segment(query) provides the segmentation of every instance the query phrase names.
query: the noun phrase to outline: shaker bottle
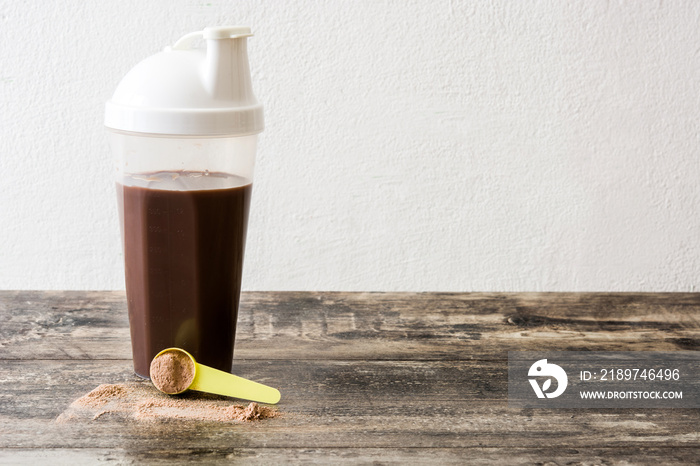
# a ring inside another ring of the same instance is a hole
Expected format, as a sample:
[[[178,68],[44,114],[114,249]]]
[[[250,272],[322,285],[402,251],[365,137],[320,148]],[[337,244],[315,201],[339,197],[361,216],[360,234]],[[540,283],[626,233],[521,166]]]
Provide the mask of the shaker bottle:
[[[111,100],[106,104],[105,125],[109,129],[111,146],[116,159],[116,183],[125,261],[126,291],[135,373],[147,379],[152,358],[165,348],[176,347],[186,350],[201,363],[227,372],[231,371],[257,136],[263,129],[263,110],[253,94],[247,52],[247,37],[252,36],[248,27],[212,27],[184,36],[173,45],[137,64],[120,82]]]

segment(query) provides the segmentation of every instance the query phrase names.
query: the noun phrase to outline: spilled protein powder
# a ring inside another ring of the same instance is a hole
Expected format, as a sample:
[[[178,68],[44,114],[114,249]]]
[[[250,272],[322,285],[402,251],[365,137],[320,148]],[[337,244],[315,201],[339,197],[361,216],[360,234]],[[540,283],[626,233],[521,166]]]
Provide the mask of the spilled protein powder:
[[[146,382],[135,382],[133,383],[107,384],[101,385],[75,401],[57,418],[56,422],[63,423],[78,420],[96,420],[105,415],[142,421],[168,420],[169,419],[234,423],[256,421],[280,416],[279,412],[275,409],[252,402],[247,406],[231,404],[230,399],[191,391],[179,396],[165,395]]]

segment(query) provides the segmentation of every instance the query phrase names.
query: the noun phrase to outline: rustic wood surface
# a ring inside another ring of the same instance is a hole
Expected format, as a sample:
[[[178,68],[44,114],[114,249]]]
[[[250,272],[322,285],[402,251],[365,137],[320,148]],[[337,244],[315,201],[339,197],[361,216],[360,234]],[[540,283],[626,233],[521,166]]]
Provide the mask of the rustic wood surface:
[[[118,464],[168,464],[198,461],[208,464],[240,461],[261,464],[298,463],[583,464],[692,464],[700,459],[700,409],[552,410],[514,409],[507,407],[507,352],[514,350],[700,350],[700,294],[595,294],[549,293],[508,294],[255,292],[243,294],[233,370],[239,375],[278,387],[284,396],[278,408],[286,415],[261,422],[230,425],[200,422],[136,422],[103,415],[92,422],[57,424],[54,419],[74,400],[101,384],[134,381],[125,300],[122,292],[82,292],[0,291],[0,464],[93,464],[99,461]]]

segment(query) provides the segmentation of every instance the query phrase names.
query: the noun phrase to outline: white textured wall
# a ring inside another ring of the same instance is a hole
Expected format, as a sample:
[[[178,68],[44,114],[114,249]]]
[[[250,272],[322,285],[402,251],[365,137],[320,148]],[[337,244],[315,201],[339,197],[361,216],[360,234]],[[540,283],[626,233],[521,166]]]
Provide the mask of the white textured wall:
[[[696,291],[700,268],[700,2],[694,1],[374,1],[220,1],[214,0],[0,1],[0,289],[121,289],[123,269],[110,157],[102,124],[103,105],[126,70],[187,32],[209,25],[246,24],[255,30],[249,48],[256,92],[266,107],[266,129],[261,138],[244,281],[246,290],[617,290]]]

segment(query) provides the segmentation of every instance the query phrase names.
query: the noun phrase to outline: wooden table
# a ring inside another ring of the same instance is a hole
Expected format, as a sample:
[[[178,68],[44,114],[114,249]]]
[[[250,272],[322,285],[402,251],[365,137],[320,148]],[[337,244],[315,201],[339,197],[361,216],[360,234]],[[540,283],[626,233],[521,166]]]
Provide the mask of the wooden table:
[[[507,407],[507,350],[700,350],[700,294],[511,294],[255,292],[243,294],[234,365],[236,374],[279,387],[283,395],[280,418],[245,424],[125,422],[106,415],[90,422],[59,425],[53,421],[71,402],[101,384],[133,381],[127,316],[123,292],[70,292],[0,291],[0,463],[55,464],[92,464],[96,462],[166,464],[195,460],[205,463],[240,461],[264,464],[300,462],[341,463],[609,464],[624,463],[659,464],[699,462],[700,456],[700,409],[557,410],[513,409]]]

